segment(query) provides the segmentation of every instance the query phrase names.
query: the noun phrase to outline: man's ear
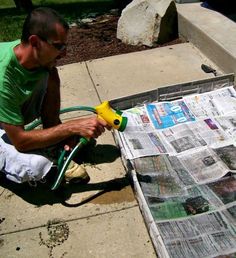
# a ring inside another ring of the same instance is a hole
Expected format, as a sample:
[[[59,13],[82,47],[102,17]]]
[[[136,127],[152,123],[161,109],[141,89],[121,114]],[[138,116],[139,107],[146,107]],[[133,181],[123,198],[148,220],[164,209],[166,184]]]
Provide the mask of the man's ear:
[[[36,35],[31,35],[29,38],[29,42],[32,47],[35,48],[39,48],[40,44],[40,40],[38,36]]]

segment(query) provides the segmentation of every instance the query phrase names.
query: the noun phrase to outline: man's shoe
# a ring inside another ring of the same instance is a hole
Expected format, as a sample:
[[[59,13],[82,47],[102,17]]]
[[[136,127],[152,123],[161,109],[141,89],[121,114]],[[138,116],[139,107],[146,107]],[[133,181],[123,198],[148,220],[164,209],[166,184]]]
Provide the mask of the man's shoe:
[[[90,178],[84,166],[78,164],[73,161],[71,161],[65,173],[65,178],[66,182],[73,183],[78,183],[85,184],[89,182],[90,180]]]

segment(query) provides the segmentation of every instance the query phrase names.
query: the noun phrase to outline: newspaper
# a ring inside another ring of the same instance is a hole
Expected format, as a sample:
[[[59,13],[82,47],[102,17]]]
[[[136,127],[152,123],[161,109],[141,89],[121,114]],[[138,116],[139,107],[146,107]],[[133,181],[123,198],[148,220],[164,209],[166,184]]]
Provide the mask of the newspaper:
[[[236,94],[235,90],[232,85],[231,87],[227,87],[213,91],[201,94],[192,95],[187,97],[183,97],[184,101],[194,115],[199,118],[200,117],[211,117],[227,115],[231,114],[236,112]]]
[[[130,161],[135,171],[146,202],[169,256],[181,258],[186,257],[236,257],[236,117],[236,92],[233,87],[227,87],[210,92],[189,96],[177,101],[159,103],[155,102],[127,110],[123,113],[128,117],[127,131],[118,134],[118,140],[124,157]]]
[[[125,111],[123,115],[127,117],[129,122],[127,127],[124,133],[120,134],[121,141],[123,142],[121,149],[122,152],[127,159],[132,159],[137,157],[155,155],[166,153],[169,153],[171,150],[165,147],[159,138],[158,132],[154,129],[144,107],[136,108]]]
[[[157,223],[157,227],[158,227],[167,249],[170,256],[171,257],[181,258],[186,257],[195,257],[197,258],[202,257],[206,258],[235,253],[236,251],[235,230],[224,215],[227,210],[212,213],[204,214],[200,216],[195,216],[191,218],[179,220],[162,222]]]
[[[185,152],[195,148],[214,144],[217,142],[227,141],[229,138],[225,132],[215,124],[211,118],[208,118],[203,120],[199,120],[193,123],[188,123],[165,129],[159,132],[160,137],[163,141],[169,148],[173,148],[172,152],[178,153]]]

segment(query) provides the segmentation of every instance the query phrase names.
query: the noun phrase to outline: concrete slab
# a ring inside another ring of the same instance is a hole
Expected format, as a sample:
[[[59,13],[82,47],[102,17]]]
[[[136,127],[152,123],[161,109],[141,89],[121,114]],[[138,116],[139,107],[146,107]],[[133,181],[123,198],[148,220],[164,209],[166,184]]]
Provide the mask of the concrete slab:
[[[0,235],[0,248],[1,250],[0,257],[9,258],[15,257],[30,258],[34,257],[41,258],[60,257],[73,258],[78,257],[82,258],[119,257],[132,257],[139,258],[148,257],[152,258],[156,257],[146,231],[141,214],[135,207],[131,208],[96,216],[89,216],[86,218],[75,220],[66,219],[62,222],[56,221],[50,221],[45,227],[32,228],[24,231],[20,231],[10,234]]]
[[[193,3],[191,4],[177,4],[179,33],[185,38],[191,42],[200,49],[200,51],[215,63],[226,73],[236,73],[236,47],[235,49],[236,41],[236,23],[231,20],[225,16],[221,14],[216,11],[212,10],[202,7],[202,3]]]
[[[132,53],[94,60],[87,62],[87,65],[101,100],[108,100],[133,94],[142,92],[164,86],[185,82],[213,77],[215,75],[207,74],[201,70],[201,64],[204,63],[211,66],[220,73],[219,69],[212,62],[199,52],[199,50],[189,43],[184,43],[180,44],[133,53]]]
[[[125,176],[125,171],[121,163],[119,156],[119,152],[116,147],[110,132],[108,132],[99,138],[95,150],[91,153],[90,158],[94,162],[94,166],[88,163],[86,167],[91,178],[90,183],[86,186],[68,186],[59,195],[47,188],[49,187],[41,184],[36,188],[29,187],[28,184],[23,185],[11,184],[8,182],[2,184],[6,189],[0,188],[1,212],[1,217],[5,218],[4,223],[0,224],[0,233],[3,234],[20,230],[25,230],[34,227],[38,227],[47,224],[48,220],[62,220],[69,219],[73,220],[105,213],[136,206],[137,210],[138,207],[128,180]],[[83,200],[108,188],[110,188],[99,197],[82,206],[77,205]],[[34,218],[37,213],[37,219]],[[9,201],[11,204],[9,207]]]
[[[58,67],[58,71],[61,79],[61,109],[66,108],[74,106],[92,106],[100,104],[99,98],[91,79],[85,62],[76,63]],[[81,116],[87,114],[86,112],[80,112],[75,111],[61,116],[62,119],[66,119]]]
[[[81,105],[91,106],[100,104],[98,95],[95,89],[90,76],[85,62],[76,63],[58,67],[58,71],[60,76],[61,82],[61,97],[62,95],[61,107],[64,108],[72,106]]]

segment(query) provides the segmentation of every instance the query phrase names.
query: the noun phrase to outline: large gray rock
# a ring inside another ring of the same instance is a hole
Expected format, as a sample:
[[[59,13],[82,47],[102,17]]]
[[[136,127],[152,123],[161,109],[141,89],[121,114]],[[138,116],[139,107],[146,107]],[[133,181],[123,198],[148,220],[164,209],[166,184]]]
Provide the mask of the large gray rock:
[[[178,33],[177,16],[176,6],[174,0],[134,0],[123,10],[120,18],[118,22],[117,37],[124,43],[134,45],[141,45],[152,46],[158,43],[164,43],[173,39],[177,37]]]

